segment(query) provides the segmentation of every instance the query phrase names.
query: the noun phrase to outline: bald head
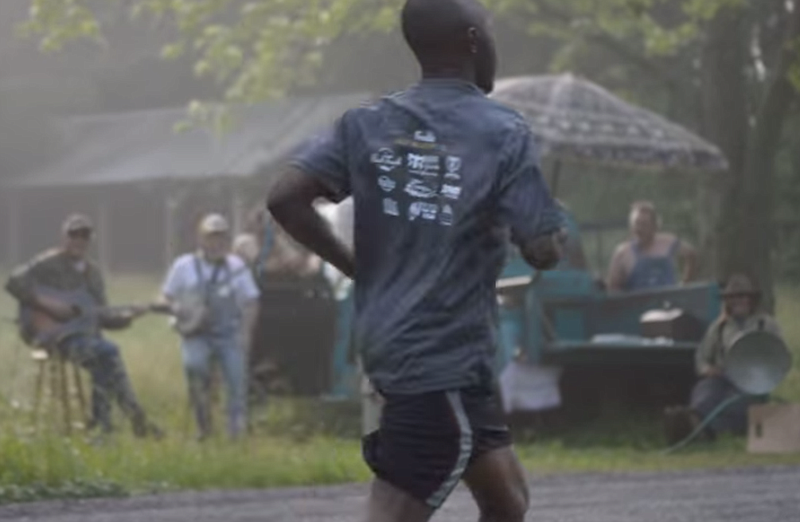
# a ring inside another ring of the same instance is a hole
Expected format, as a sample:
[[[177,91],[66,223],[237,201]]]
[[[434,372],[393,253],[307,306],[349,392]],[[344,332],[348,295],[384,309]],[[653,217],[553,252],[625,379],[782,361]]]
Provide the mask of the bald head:
[[[489,14],[485,7],[476,0],[407,0],[402,11],[402,31],[407,43],[417,58],[423,70],[423,76],[434,77],[456,77],[470,81],[476,84],[487,93],[493,89],[496,61],[494,42],[490,29]]]

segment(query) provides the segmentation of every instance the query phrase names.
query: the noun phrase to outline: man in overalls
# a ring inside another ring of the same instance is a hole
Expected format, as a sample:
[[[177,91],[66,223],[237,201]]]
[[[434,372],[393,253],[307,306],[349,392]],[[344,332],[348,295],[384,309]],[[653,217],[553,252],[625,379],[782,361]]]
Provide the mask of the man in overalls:
[[[762,330],[781,337],[780,327],[772,316],[759,310],[760,291],[750,278],[742,274],[737,274],[730,277],[722,294],[724,301],[723,313],[709,328],[696,353],[696,368],[699,378],[692,391],[689,407],[675,407],[667,409],[665,417],[667,440],[671,443],[676,443],[686,436],[721,404],[739,392],[725,376],[723,370],[726,356],[738,335],[744,332]],[[722,433],[745,434],[747,427],[747,413],[749,406],[760,399],[751,398],[738,400],[729,406],[712,421],[706,430],[705,436],[712,439]]]
[[[607,289],[613,292],[626,292],[685,284],[694,279],[697,257],[694,247],[670,233],[659,232],[660,219],[654,205],[649,202],[637,202],[633,204],[629,218],[630,227],[633,239],[622,243],[616,248],[609,267],[607,282]],[[683,264],[683,273],[678,277],[677,261]]]
[[[230,228],[226,219],[219,214],[211,214],[202,219],[198,231],[200,248],[198,252],[184,254],[173,263],[162,289],[165,299],[180,311],[182,296],[194,291],[202,293],[207,313],[203,326],[196,331],[183,334],[182,353],[190,397],[199,431],[199,441],[211,435],[210,399],[209,395],[212,357],[220,363],[224,374],[227,390],[228,435],[234,439],[246,430],[246,391],[247,385],[246,356],[256,315],[259,291],[247,266],[241,258],[229,252]]]

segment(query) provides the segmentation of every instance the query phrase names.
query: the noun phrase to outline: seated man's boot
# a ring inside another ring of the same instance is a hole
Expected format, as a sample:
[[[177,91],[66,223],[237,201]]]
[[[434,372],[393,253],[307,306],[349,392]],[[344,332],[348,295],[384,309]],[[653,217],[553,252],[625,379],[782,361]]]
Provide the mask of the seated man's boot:
[[[706,426],[703,430],[698,436],[698,439],[705,442],[715,442],[718,436],[712,426]],[[704,419],[698,413],[691,409],[690,413],[693,424],[693,430],[702,423]]]
[[[135,435],[138,431],[137,437],[144,438],[151,438],[155,440],[160,440],[165,438],[166,434],[163,429],[153,422],[148,420],[145,423],[143,427],[134,430]]]
[[[138,438],[144,438],[151,437],[155,439],[160,439],[164,437],[164,431],[148,419],[134,392],[129,379],[126,373],[120,369],[117,373],[115,384],[117,388],[117,397],[120,407],[128,418],[130,419],[134,436]]]
[[[670,407],[665,410],[663,419],[664,425],[664,432],[667,444],[672,446],[680,442],[690,435],[696,426],[691,410],[681,406]]]
[[[134,436],[138,438],[152,438],[156,440],[163,439],[165,435],[164,431],[158,426],[147,418],[143,411],[140,410],[131,416],[132,427]]]

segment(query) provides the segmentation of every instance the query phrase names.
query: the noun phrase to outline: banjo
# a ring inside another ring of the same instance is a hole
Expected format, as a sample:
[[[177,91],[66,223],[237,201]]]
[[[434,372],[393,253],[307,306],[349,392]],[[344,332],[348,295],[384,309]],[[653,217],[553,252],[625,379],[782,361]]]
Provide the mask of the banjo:
[[[200,284],[179,292],[171,298],[170,302],[151,306],[153,311],[170,315],[170,322],[172,326],[181,336],[185,337],[200,334],[208,325],[211,313],[208,303],[208,297],[209,287],[205,284]],[[237,269],[230,271],[222,278],[213,285],[223,285],[249,269],[246,264]]]

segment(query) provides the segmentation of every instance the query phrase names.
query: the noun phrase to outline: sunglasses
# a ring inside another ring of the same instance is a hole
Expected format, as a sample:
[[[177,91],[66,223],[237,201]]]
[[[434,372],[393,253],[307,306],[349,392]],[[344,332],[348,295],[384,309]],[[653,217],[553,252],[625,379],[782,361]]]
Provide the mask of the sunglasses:
[[[92,231],[89,229],[80,229],[67,232],[68,237],[74,239],[90,239],[92,235]]]

